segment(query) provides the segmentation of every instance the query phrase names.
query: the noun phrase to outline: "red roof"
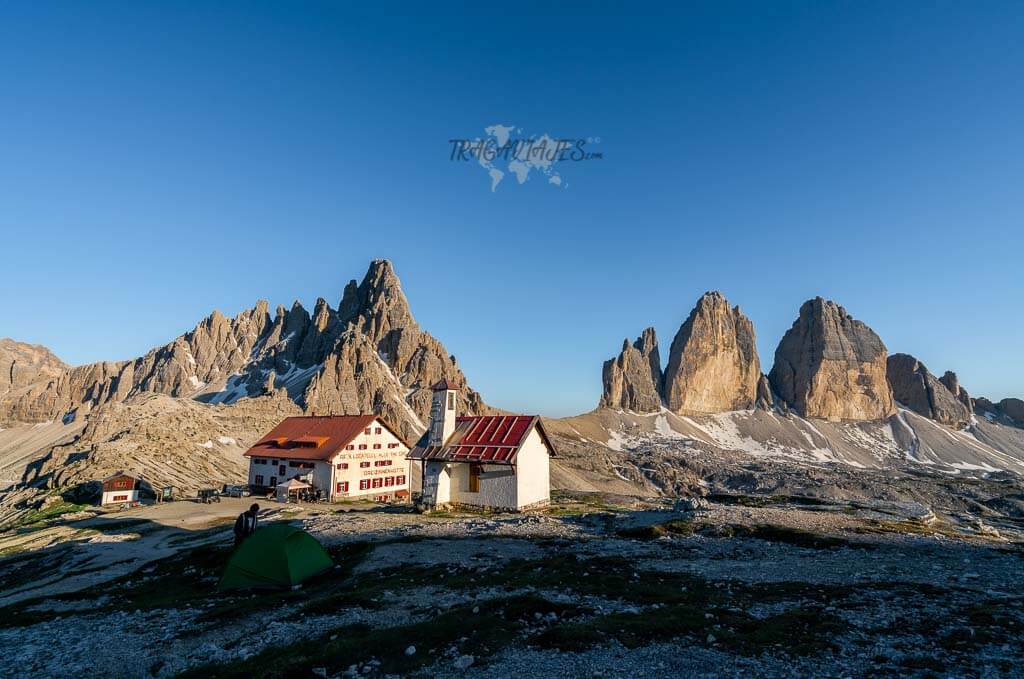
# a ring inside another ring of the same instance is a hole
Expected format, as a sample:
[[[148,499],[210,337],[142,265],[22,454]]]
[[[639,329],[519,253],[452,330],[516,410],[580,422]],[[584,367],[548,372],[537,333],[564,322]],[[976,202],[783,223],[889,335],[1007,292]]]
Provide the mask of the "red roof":
[[[532,430],[537,429],[549,451],[549,455],[554,455],[554,450],[542,426],[538,416],[512,415],[496,415],[492,416],[465,416],[456,418],[455,430],[443,446],[426,446],[429,432],[410,453],[408,458],[422,460],[435,459],[448,461],[483,462],[494,464],[514,464],[516,455]]]
[[[366,428],[375,423],[385,427],[401,441],[405,442],[399,433],[379,417],[373,414],[352,416],[322,416],[288,417],[251,447],[244,455],[250,457],[266,457],[318,461],[330,460]]]

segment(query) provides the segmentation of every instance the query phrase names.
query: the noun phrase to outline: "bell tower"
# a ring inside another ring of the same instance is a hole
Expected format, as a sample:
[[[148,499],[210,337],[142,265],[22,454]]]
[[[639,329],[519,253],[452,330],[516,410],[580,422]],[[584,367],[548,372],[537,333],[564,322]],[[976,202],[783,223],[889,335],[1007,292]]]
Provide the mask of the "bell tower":
[[[433,394],[432,399],[430,429],[427,444],[429,446],[442,446],[454,432],[456,417],[456,405],[458,389],[446,379],[442,379],[432,387]]]

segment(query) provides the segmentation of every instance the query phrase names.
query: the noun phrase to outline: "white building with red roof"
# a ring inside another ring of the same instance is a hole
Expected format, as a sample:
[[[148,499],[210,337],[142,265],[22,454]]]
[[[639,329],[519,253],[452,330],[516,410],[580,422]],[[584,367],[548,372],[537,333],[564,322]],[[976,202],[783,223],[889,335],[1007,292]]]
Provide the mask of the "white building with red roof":
[[[516,415],[456,416],[458,389],[445,379],[434,385],[430,427],[409,455],[409,460],[421,462],[422,486],[422,504],[428,507],[455,505],[518,511],[547,505],[550,500],[550,459],[555,452],[538,416]]]
[[[355,415],[351,416],[322,416],[288,417],[244,453],[249,460],[249,484],[255,492],[274,492],[277,486],[292,479],[303,481],[319,491],[322,497],[331,501],[360,496],[383,500],[409,495],[409,464],[407,458],[409,447],[395,429],[377,415]]]

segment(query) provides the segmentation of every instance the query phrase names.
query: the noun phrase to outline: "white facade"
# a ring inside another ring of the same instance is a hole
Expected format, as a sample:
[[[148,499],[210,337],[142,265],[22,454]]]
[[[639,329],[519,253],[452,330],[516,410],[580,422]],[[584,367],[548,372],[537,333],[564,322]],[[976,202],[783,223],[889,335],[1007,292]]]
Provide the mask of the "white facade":
[[[135,503],[139,501],[139,493],[138,489],[132,489],[130,490],[122,489],[120,490],[111,490],[102,492],[101,505],[111,504],[130,503]]]
[[[525,433],[510,463],[491,463],[447,460],[443,449],[439,456],[435,450],[451,444],[450,439],[455,431],[455,390],[441,388],[435,390],[432,405],[433,420],[422,449],[418,449],[414,457],[422,454],[428,456],[422,462],[421,479],[417,479],[417,485],[422,484],[421,503],[428,507],[448,505],[462,505],[502,510],[520,510],[547,505],[550,500],[550,457],[552,453],[537,421]]]
[[[519,510],[546,505],[550,500],[550,459],[548,449],[535,426],[527,436],[516,457],[515,464],[483,464],[430,460],[425,463],[424,486],[424,503],[432,506],[450,504],[496,509]],[[477,485],[470,482],[475,466],[478,480]]]
[[[410,480],[410,465],[407,459],[408,447],[384,425],[376,419],[328,461],[320,461],[267,457],[250,457],[248,481],[250,486],[273,487],[286,480],[296,477],[322,491],[331,502],[349,498],[366,497],[383,499],[393,497],[399,490],[408,493]],[[289,451],[281,450],[282,455]]]

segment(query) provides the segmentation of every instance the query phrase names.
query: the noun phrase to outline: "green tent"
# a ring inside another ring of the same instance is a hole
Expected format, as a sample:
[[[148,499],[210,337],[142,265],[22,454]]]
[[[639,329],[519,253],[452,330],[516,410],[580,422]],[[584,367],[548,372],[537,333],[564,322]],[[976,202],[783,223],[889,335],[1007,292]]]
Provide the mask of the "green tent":
[[[290,587],[327,570],[334,565],[331,558],[319,542],[308,533],[283,522],[259,528],[240,545],[229,560],[218,586],[219,590],[265,587]]]

